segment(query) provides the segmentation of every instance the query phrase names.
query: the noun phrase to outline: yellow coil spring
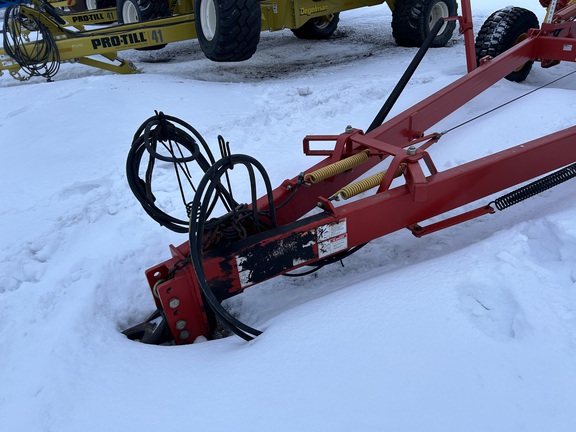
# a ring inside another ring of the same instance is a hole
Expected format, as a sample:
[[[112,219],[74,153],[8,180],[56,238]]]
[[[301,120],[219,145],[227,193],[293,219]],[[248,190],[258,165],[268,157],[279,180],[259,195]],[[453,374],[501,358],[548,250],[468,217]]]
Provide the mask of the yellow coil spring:
[[[362,180],[353,183],[349,185],[344,187],[334,194],[333,197],[334,199],[339,200],[339,198],[346,200],[357,195],[361,193],[369,190],[380,185],[386,174],[388,170],[384,170],[384,171],[374,174]],[[394,178],[400,177],[403,173],[403,165],[400,166],[395,174]]]
[[[310,173],[305,174],[304,178],[305,182],[314,184],[348,170],[366,161],[368,158],[369,149],[366,150],[342,160]]]

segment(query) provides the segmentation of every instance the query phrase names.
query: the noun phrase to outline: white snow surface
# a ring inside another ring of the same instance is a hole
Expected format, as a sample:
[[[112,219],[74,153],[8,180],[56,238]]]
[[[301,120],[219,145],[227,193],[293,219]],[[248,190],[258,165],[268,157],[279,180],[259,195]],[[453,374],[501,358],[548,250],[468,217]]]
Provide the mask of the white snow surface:
[[[64,65],[51,84],[38,77],[22,84],[6,75],[0,77],[3,110],[0,116],[3,164],[0,173],[0,432],[152,431],[576,431],[576,205],[572,180],[510,208],[418,239],[405,230],[377,239],[344,261],[302,278],[275,278],[225,302],[225,306],[243,321],[264,331],[251,343],[234,336],[185,346],[151,346],[128,340],[120,331],[143,320],[155,308],[143,271],[169,258],[168,244],[183,244],[188,236],[167,231],[147,216],[131,193],[125,177],[125,159],[136,129],[158,109],[194,125],[216,151],[218,133],[231,143],[233,153],[251,154],[265,165],[275,187],[318,161],[302,154],[302,138],[308,134],[339,134],[348,125],[366,129],[416,52],[393,44],[390,10],[384,5],[342,13],[338,32],[328,41],[300,41],[288,31],[264,33],[254,58],[238,64],[216,64],[204,58],[196,41],[181,42],[156,52],[128,51],[122,56],[133,60],[143,73],[123,76],[72,64]],[[440,171],[575,124],[576,79],[573,74],[448,134],[429,151]],[[463,37],[456,32],[448,47],[430,51],[394,108],[395,115],[466,73]],[[440,123],[435,131],[443,131],[575,70],[574,62],[545,69],[536,64],[527,80],[519,84],[503,80]],[[497,0],[483,0],[472,5],[476,32],[490,13],[508,4]],[[176,183],[167,186],[166,203],[176,208],[180,203]],[[542,22],[545,11],[535,0],[516,4],[533,10]],[[475,202],[453,214],[480,206]]]

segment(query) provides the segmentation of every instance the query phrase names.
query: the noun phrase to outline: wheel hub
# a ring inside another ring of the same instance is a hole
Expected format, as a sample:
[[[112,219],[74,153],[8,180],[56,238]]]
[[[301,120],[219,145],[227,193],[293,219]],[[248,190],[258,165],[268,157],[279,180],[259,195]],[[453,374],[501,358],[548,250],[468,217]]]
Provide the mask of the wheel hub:
[[[449,11],[448,5],[443,2],[438,2],[433,6],[429,16],[429,28],[431,29],[440,18],[446,18],[450,16]],[[442,34],[445,30],[448,25],[445,21],[438,33],[438,35]]]
[[[140,21],[139,12],[136,5],[132,1],[127,1],[123,4],[122,11],[122,16],[124,23],[134,23]]]
[[[323,29],[327,27],[331,22],[334,18],[334,13],[329,15],[318,17],[313,19],[314,25],[319,29]]]
[[[213,0],[203,0],[200,4],[200,18],[201,28],[204,36],[209,42],[213,39],[216,33],[216,8]]]

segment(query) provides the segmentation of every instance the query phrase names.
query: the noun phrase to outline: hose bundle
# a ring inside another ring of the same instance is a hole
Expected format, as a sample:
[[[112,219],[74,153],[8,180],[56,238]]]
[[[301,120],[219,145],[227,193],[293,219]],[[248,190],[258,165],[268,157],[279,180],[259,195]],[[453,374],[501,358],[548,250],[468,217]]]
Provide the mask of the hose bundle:
[[[149,216],[163,226],[175,232],[184,233],[188,232],[189,218],[184,219],[170,215],[156,205],[156,197],[152,190],[153,172],[158,160],[172,165],[179,183],[181,197],[187,213],[189,204],[192,200],[187,198],[184,188],[184,181],[193,192],[196,188],[192,182],[192,171],[187,164],[191,162],[196,162],[202,171],[206,172],[215,161],[208,145],[204,139],[193,127],[179,119],[160,112],[146,120],[138,129],[135,134],[127,157],[126,170],[128,183],[135,196]],[[144,177],[140,178],[140,169],[144,156],[149,156]]]
[[[6,52],[28,75],[27,79],[34,76],[41,76],[50,80],[58,71],[60,67],[60,56],[54,37],[46,26],[41,22],[39,13],[30,8],[26,8],[28,13],[23,12],[20,4],[12,4],[5,12],[3,30],[3,47]]]
[[[212,233],[219,233],[224,242],[229,237],[246,236],[248,230],[252,233],[276,226],[276,220],[270,180],[262,165],[250,156],[230,153],[229,145],[219,136],[219,145],[222,158],[216,161],[203,137],[190,125],[174,117],[157,112],[140,126],[135,134],[127,159],[126,168],[128,182],[132,191],[148,215],[162,225],[176,232],[189,233],[190,259],[205,302],[215,314],[221,324],[245,340],[249,340],[262,333],[244,324],[229,314],[221,305],[209,286],[204,270],[203,257]],[[155,203],[156,199],[152,189],[153,172],[158,160],[172,165],[178,179],[180,193],[188,219],[177,218],[161,210]],[[251,200],[250,206],[238,203],[234,197],[229,172],[237,165],[244,166],[249,176]],[[259,211],[257,206],[256,171],[260,174],[265,186],[269,210]],[[204,174],[196,187],[192,180],[192,171],[187,164],[194,161]],[[227,213],[217,218],[209,218],[218,201],[225,207]],[[139,177],[144,155],[148,156],[144,177]],[[186,183],[194,193],[193,199],[187,199],[185,188]]]
[[[241,220],[248,217],[252,217],[252,222],[258,225],[261,218],[256,206],[257,197],[255,193],[255,169],[259,172],[264,181],[270,210],[268,214],[271,224],[275,226],[276,222],[272,196],[272,188],[269,178],[262,165],[252,157],[245,155],[232,155],[228,154],[212,166],[206,173],[199,184],[197,191],[191,206],[190,227],[189,231],[190,257],[204,298],[217,317],[219,322],[235,334],[246,340],[251,340],[262,332],[241,322],[228,313],[221,305],[209,286],[204,272],[203,259],[203,249],[205,228],[209,225],[213,227],[232,218]],[[252,192],[252,199],[251,210],[242,214],[235,215],[235,210],[220,218],[207,224],[207,216],[212,198],[221,182],[222,177],[227,177],[228,171],[233,169],[237,165],[243,165],[249,173]]]

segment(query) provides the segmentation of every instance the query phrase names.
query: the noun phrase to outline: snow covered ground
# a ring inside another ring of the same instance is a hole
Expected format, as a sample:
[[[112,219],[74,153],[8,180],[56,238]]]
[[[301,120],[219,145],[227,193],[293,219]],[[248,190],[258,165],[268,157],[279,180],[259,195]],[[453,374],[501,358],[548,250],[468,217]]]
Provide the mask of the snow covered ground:
[[[124,165],[132,137],[139,125],[157,110],[180,118],[197,128],[216,151],[216,136],[221,133],[231,144],[233,152],[251,154],[265,165],[275,187],[316,162],[301,153],[301,139],[307,134],[337,134],[349,124],[366,129],[416,51],[394,46],[390,28],[391,14],[385,5],[343,13],[334,39],[312,43],[296,39],[290,31],[263,33],[257,54],[249,61],[236,64],[216,64],[205,59],[196,41],[178,43],[156,52],[125,52],[144,72],[124,77],[78,65],[64,65],[52,84],[38,78],[24,83],[0,76],[2,156],[0,175],[0,431],[128,431],[552,431],[576,431],[576,208],[571,181],[511,208],[417,240],[404,230],[374,241],[340,265],[327,266],[315,274],[299,279],[276,278],[226,302],[226,307],[244,321],[265,331],[249,344],[235,336],[186,346],[150,346],[127,340],[119,331],[142,320],[154,308],[143,271],[169,258],[168,245],[184,243],[186,236],[168,231],[146,216],[127,186]],[[430,153],[441,170],[575,124],[576,81],[573,75],[448,134]],[[394,108],[396,114],[466,73],[463,39],[457,34],[447,48],[432,50]],[[525,83],[500,82],[437,126],[440,132],[575,70],[574,62],[545,70],[536,65]],[[483,0],[472,5],[476,30],[492,11],[507,5],[499,0]],[[534,11],[542,22],[545,10],[535,0],[516,3]],[[179,201],[174,184],[174,207]]]

